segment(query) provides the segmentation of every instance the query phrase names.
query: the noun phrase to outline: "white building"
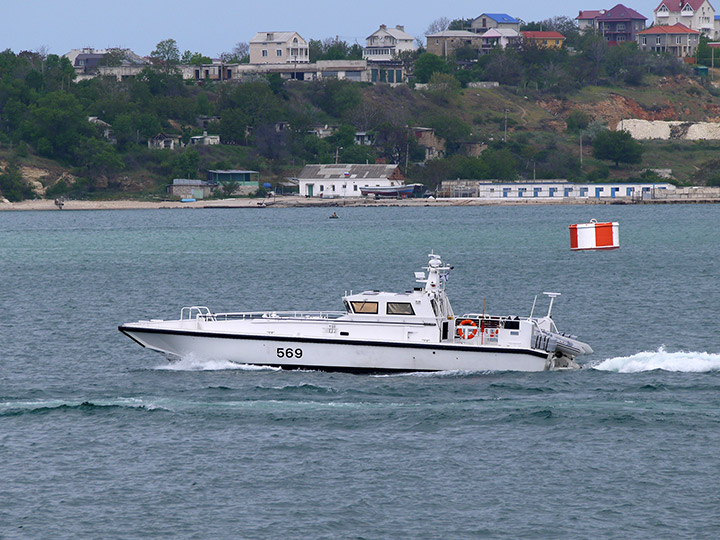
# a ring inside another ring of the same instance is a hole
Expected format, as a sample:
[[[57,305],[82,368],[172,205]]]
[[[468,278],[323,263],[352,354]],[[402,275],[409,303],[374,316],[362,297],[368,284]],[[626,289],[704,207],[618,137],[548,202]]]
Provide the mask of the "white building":
[[[415,48],[414,37],[404,31],[404,26],[398,25],[394,28],[388,29],[386,25],[382,24],[377,31],[366,38],[366,45],[363,51],[363,58],[374,61],[388,61],[392,60],[400,53],[406,51],[413,51]]]
[[[447,180],[442,182],[441,186],[438,192],[438,197],[457,198],[508,199],[578,199],[651,198],[655,194],[674,190],[675,186],[669,183],[656,183],[652,182],[634,183],[618,182],[600,183],[571,183],[564,180],[549,180],[506,182],[494,182],[490,180]]]
[[[300,36],[297,32],[259,32],[249,41],[250,57],[250,64],[275,64],[298,63],[305,63],[309,62],[309,49],[307,41]]]
[[[692,30],[698,31],[710,36],[714,35],[715,19],[715,10],[708,0],[663,0],[660,4],[654,11],[654,26],[664,25],[671,26],[679,23]]]
[[[521,44],[522,37],[520,33],[513,29],[503,28],[493,28],[482,34],[482,50],[486,52],[496,47],[503,49],[509,46],[515,46]]]
[[[329,165],[306,165],[298,176],[299,194],[309,197],[338,198],[361,196],[360,187],[387,187],[403,185],[405,179],[398,166],[394,164],[373,164],[369,165],[355,164],[333,164]]]

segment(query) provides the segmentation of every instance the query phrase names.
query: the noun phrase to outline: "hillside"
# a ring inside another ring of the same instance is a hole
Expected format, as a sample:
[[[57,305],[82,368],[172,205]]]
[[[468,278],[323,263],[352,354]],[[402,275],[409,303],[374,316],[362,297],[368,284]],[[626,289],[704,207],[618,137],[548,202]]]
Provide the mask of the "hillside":
[[[15,201],[34,196],[88,198],[167,198],[166,187],[174,178],[203,178],[206,169],[247,169],[259,171],[261,182],[275,184],[298,173],[305,163],[365,163],[381,159],[399,164],[409,180],[425,183],[431,189],[446,178],[530,179],[553,178],[600,182],[613,179],[655,178],[646,169],[673,171],[671,180],[681,185],[718,184],[716,155],[720,141],[654,140],[640,141],[642,155],[639,162],[593,158],[592,141],[602,132],[628,119],[720,122],[720,101],[716,87],[671,63],[667,69],[650,69],[628,85],[621,77],[599,76],[595,84],[572,82],[568,75],[582,66],[581,60],[563,56],[566,84],[543,88],[531,79],[489,88],[464,87],[469,73],[440,64],[423,89],[413,89],[414,83],[395,87],[338,81],[286,81],[275,75],[242,83],[212,83],[202,86],[182,81],[176,74],[150,71],[134,80],[95,79],[67,85],[68,70],[62,61],[45,66],[42,76],[29,59],[5,51],[0,62],[0,140],[0,191],[5,198]],[[193,146],[172,150],[151,150],[145,141],[161,132],[185,141],[204,132],[220,135],[223,145]],[[431,128],[444,144],[443,154],[427,160],[426,150],[408,128],[415,126]],[[478,78],[490,77],[499,55],[483,64],[472,64]],[[115,141],[108,141],[99,125],[86,121],[93,116],[111,124]],[[375,143],[369,146],[356,144],[355,133],[366,133]],[[327,126],[326,138],[317,137],[318,127]]]

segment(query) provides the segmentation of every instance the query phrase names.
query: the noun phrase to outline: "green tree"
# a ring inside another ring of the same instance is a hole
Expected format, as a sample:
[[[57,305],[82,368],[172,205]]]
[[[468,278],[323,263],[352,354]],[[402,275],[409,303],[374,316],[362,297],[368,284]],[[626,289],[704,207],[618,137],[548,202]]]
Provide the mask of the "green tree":
[[[359,145],[354,144],[348,147],[344,147],[339,153],[339,161],[343,163],[363,164],[366,163],[375,163],[376,153],[371,146]]]
[[[64,92],[57,91],[41,97],[31,111],[29,121],[25,126],[25,130],[30,140],[34,142],[39,153],[49,157],[63,159],[72,159],[74,155],[74,149],[81,144],[83,138],[92,134],[91,125],[87,120],[87,116],[81,103],[71,94]]]
[[[200,163],[200,157],[198,151],[193,148],[188,148],[181,152],[175,154],[171,160],[172,172],[175,177],[191,179],[196,177]]]
[[[643,150],[642,145],[633,139],[629,132],[624,130],[618,131],[603,130],[597,133],[593,141],[593,156],[599,159],[614,161],[616,168],[621,162],[631,164],[641,162]]]
[[[342,124],[333,134],[333,135],[327,138],[328,142],[333,146],[347,148],[355,144],[355,136],[356,130],[354,126],[346,124]]]
[[[472,21],[475,19],[471,18],[458,18],[460,19],[455,19],[450,22],[447,28],[449,30],[470,30]]]
[[[336,79],[326,79],[321,81],[313,82],[311,88],[311,101],[328,114],[336,118],[341,118],[344,114],[349,112],[359,105],[362,100],[362,95],[360,89],[357,84],[349,81]]]
[[[166,39],[158,43],[155,49],[151,52],[150,57],[154,64],[167,73],[173,72],[176,70],[181,58],[179,49],[177,43],[174,39]]]
[[[466,123],[460,119],[445,115],[436,115],[428,118],[428,126],[434,128],[438,137],[445,139],[446,145],[446,153],[449,155],[455,154],[458,150],[461,142],[469,139],[471,132],[471,127]]]
[[[434,73],[448,73],[449,69],[447,64],[443,59],[436,55],[429,53],[422,53],[416,61],[414,67],[414,74],[418,83],[428,83]]]
[[[90,173],[103,174],[108,174],[124,169],[124,163],[113,146],[105,141],[95,138],[89,137],[84,139],[81,145],[75,150],[76,156],[75,161],[77,164],[85,166]]]
[[[136,130],[134,124],[132,114],[121,114],[115,117],[112,125],[118,148],[122,150],[126,149],[136,138]]]
[[[198,52],[193,52],[186,50],[183,54],[181,58],[181,63],[188,65],[195,65],[210,64],[212,63],[212,59]]]
[[[436,102],[443,103],[447,103],[457,96],[461,87],[461,83],[454,76],[444,73],[434,72],[428,83],[428,93],[434,98]]]
[[[226,109],[223,113],[220,121],[219,132],[221,139],[224,144],[247,144],[247,136],[249,125],[249,117],[238,107],[233,109]]]
[[[518,176],[518,165],[517,160],[513,154],[507,149],[487,149],[481,156],[483,162],[487,168],[488,178],[506,180],[515,180]]]
[[[575,110],[571,111],[566,120],[567,130],[569,132],[579,132],[585,129],[589,126],[591,119],[589,115],[585,112],[576,108]]]
[[[7,164],[4,170],[0,175],[0,193],[11,202],[16,202],[30,198],[35,198],[35,194],[29,184],[25,182],[16,164],[11,162]]]

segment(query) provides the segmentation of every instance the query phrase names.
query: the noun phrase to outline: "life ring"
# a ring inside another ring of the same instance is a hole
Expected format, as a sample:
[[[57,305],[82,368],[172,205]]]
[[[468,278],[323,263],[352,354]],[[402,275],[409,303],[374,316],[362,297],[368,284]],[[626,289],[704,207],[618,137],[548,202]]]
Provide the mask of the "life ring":
[[[457,329],[458,336],[464,339],[470,339],[474,338],[477,334],[477,330],[478,326],[476,322],[469,319],[465,319],[458,324]],[[465,332],[465,328],[470,328],[469,332]]]

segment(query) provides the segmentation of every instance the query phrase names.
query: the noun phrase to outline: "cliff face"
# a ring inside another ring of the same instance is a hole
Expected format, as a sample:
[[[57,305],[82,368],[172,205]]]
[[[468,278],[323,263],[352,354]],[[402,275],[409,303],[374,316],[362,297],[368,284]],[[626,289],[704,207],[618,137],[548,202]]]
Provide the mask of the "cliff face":
[[[713,94],[718,92],[716,86],[704,87],[695,79],[684,76],[658,78],[643,86],[604,89],[600,87],[582,89],[577,95],[564,99],[539,99],[537,104],[554,116],[565,118],[573,110],[585,111],[593,120],[600,121],[613,129],[621,120],[634,119],[653,121],[705,122],[720,122],[720,100]]]

